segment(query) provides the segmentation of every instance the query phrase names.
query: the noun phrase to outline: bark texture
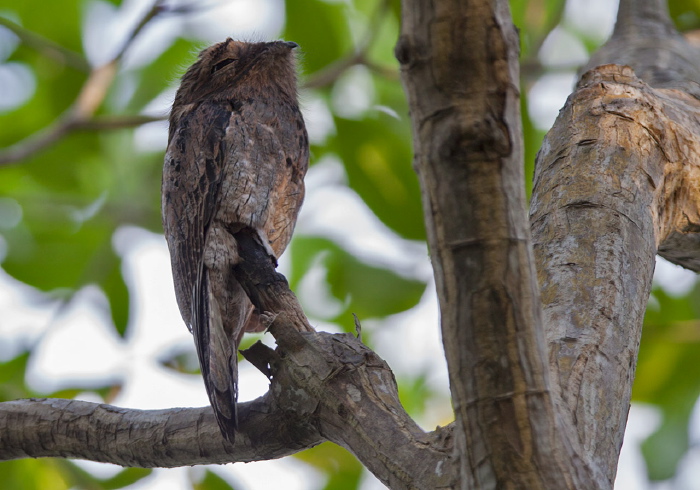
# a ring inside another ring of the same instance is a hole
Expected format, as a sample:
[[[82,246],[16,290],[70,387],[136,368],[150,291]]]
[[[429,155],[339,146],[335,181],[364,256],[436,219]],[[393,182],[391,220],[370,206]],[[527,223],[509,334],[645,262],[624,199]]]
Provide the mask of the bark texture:
[[[0,460],[6,460],[31,457],[58,457],[84,459],[133,467],[172,467],[200,464],[221,464],[235,461],[246,462],[279,458],[319,444],[325,440],[313,426],[299,423],[291,412],[275,409],[274,399],[268,395],[251,402],[239,404],[241,423],[235,445],[228,444],[221,436],[211,407],[158,410],[138,410],[74,400],[52,399],[29,399],[0,403]]]
[[[592,59],[588,66],[614,61],[628,63],[645,76],[643,82],[629,66],[603,65],[584,75],[548,134],[537,159],[530,217],[543,304],[551,373],[561,401],[560,414],[575,431],[573,444],[597,474],[605,475],[607,488],[612,487],[624,434],[645,309],[650,292],[656,253],[697,272],[700,258],[700,144],[699,105],[696,95],[698,63],[689,66],[689,60],[697,60],[697,54],[673,28],[662,0],[622,1],[613,38]]]
[[[298,415],[310,416],[308,423],[314,425],[325,438],[350,450],[381,481],[391,489],[432,488],[451,488],[456,478],[453,462],[451,428],[439,428],[430,434],[422,431],[401,406],[393,373],[383,360],[350,334],[330,334],[319,332],[308,332],[308,321],[282,275],[276,272],[269,256],[252,235],[243,230],[235,235],[243,261],[236,269],[236,276],[258,310],[265,312],[279,312],[270,328],[279,346],[275,352],[260,345],[249,358],[257,367],[269,366],[270,374],[282,393],[293,394],[294,400],[280,400],[280,407],[292,407]]]
[[[666,259],[696,272],[700,272],[700,227],[698,190],[699,182],[695,136],[698,132],[696,99],[700,98],[700,50],[687,42],[681,34],[677,32],[669,16],[665,0],[622,0],[613,37],[592,57],[588,65],[589,69],[602,64],[615,63],[632,67],[637,77],[653,88],[673,89],[673,92],[657,92],[655,96],[659,110],[668,117],[671,123],[670,129],[655,133],[660,137],[659,146],[665,150],[679,150],[664,156],[669,163],[664,170],[665,181],[669,182],[666,191],[676,193],[663,198],[659,227],[663,230],[657,238],[657,252]],[[677,136],[682,139],[675,144],[670,140]]]
[[[613,484],[626,422],[643,318],[651,287],[656,252],[669,238],[688,234],[688,220],[697,228],[700,198],[699,105],[697,100],[677,91],[653,89],[637,78],[629,67],[605,65],[585,75],[544,142],[537,165],[530,213],[543,302],[551,371],[561,391],[563,414],[576,430],[587,457]]]
[[[423,191],[424,214],[440,303],[442,330],[456,420],[455,436],[462,488],[583,488],[575,483],[587,472],[584,466],[572,463],[574,455],[566,443],[565,432],[558,426],[549,387],[537,289],[525,209],[518,83],[518,39],[505,1],[422,1],[404,1],[401,35],[395,52],[402,66],[402,79],[411,107],[416,167]]]

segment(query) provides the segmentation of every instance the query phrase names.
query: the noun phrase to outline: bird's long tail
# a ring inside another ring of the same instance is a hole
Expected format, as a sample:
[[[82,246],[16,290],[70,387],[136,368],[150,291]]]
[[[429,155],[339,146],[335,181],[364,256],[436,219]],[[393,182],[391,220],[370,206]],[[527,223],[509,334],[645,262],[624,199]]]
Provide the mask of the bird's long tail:
[[[212,289],[207,268],[202,266],[202,281],[197,283],[202,286],[195,293],[193,324],[193,332],[196,348],[205,385],[216,418],[223,436],[233,444],[238,423],[236,407],[238,388],[237,346],[240,335],[226,327],[234,323],[244,322],[247,315],[247,309],[239,307],[238,315],[232,314],[231,307],[238,306],[224,303],[227,298],[220,298]],[[243,292],[244,299],[248,299]]]
[[[207,392],[218,423],[222,433],[227,440],[233,443],[238,423],[236,408],[238,389],[237,349],[244,331],[262,331],[267,327],[261,322],[244,290],[232,274],[232,266],[238,261],[237,242],[226,232],[217,232],[213,230],[208,244],[208,250],[200,264],[196,283],[193,293],[192,328],[201,369]],[[252,237],[263,246],[271,257],[275,257],[264,232],[250,229]]]

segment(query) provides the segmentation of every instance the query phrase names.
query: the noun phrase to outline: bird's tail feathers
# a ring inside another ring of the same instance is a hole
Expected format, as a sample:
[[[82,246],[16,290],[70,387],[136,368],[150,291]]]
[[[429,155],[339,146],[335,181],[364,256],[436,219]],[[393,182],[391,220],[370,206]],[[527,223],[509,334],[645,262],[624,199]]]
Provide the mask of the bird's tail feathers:
[[[206,267],[202,267],[202,281],[197,281],[200,290],[195,292],[193,318],[193,333],[205,387],[217,421],[223,435],[229,442],[233,443],[238,423],[236,408],[238,371],[236,346],[232,345],[231,338],[225,333],[219,302],[212,293]]]

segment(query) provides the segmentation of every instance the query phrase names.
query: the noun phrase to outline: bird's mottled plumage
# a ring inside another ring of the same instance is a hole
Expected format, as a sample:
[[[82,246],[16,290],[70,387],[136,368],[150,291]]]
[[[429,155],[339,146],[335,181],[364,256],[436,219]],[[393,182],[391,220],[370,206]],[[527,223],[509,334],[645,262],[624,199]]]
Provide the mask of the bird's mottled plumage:
[[[255,230],[261,242],[276,258],[282,253],[290,240],[304,194],[303,179],[308,166],[308,138],[297,101],[296,75],[293,51],[297,44],[288,42],[254,43],[237,42],[230,39],[201,51],[199,58],[184,75],[171,111],[168,147],[163,168],[162,202],[163,224],[170,252],[177,300],[183,318],[193,334],[204,380],[211,403],[224,436],[232,442],[236,426],[237,372],[237,348],[244,331],[258,331],[263,327],[247,296],[232,274],[232,267],[239,261],[234,234],[245,227]]]

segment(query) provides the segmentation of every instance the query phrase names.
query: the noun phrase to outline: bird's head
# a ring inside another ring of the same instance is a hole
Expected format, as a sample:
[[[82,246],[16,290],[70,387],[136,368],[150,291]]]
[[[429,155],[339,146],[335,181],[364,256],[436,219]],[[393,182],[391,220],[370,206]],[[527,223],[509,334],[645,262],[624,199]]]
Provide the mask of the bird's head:
[[[210,97],[253,96],[257,93],[277,93],[296,101],[296,71],[294,50],[298,45],[293,42],[278,41],[254,43],[235,41],[229,38],[225,41],[211,46],[201,52],[198,59],[185,74],[177,94],[174,106],[182,106],[194,103],[206,97]]]

